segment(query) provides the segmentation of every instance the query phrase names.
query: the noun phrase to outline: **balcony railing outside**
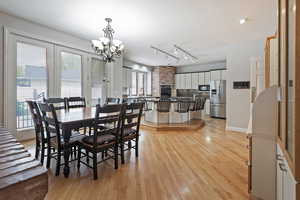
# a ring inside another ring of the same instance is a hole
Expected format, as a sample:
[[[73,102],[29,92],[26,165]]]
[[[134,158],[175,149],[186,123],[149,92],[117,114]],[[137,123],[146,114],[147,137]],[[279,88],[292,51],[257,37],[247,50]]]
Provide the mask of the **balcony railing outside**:
[[[17,101],[16,108],[16,114],[17,120],[16,118],[17,125],[17,129],[29,128],[33,127],[33,123],[31,114],[28,106],[26,102],[24,101]]]

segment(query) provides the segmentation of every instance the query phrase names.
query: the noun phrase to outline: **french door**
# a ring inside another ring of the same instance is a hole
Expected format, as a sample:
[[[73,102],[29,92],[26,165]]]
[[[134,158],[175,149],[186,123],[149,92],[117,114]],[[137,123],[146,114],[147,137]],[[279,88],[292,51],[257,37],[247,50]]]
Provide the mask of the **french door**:
[[[59,97],[86,96],[87,88],[87,84],[85,84],[89,78],[89,71],[90,71],[87,58],[87,54],[81,51],[75,50],[67,47],[55,46],[55,92],[54,96]]]
[[[26,100],[41,100],[44,96],[53,95],[54,91],[54,79],[55,74],[54,69],[54,47],[52,44],[35,40],[10,33],[7,37],[6,57],[5,78],[5,109],[4,111],[5,123],[9,130],[21,139],[32,137],[32,131],[26,131],[33,126],[30,112],[27,105]]]

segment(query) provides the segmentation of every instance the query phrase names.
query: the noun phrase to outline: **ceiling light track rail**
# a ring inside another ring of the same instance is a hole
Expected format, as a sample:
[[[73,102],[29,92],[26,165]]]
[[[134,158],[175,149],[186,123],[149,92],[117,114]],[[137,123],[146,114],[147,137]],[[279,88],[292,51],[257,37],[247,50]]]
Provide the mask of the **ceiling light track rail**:
[[[150,46],[151,48],[159,52],[164,54],[177,60],[178,62],[180,59],[180,58],[173,55],[169,53],[168,52],[153,46]]]
[[[175,44],[174,47],[185,54],[192,58],[196,60],[198,60],[198,58],[190,53],[186,50]]]

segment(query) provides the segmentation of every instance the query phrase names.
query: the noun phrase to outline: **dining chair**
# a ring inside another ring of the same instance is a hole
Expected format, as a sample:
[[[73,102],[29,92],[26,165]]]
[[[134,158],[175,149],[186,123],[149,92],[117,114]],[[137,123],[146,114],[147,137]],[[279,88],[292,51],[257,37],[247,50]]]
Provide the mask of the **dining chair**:
[[[48,98],[45,98],[43,99],[44,103],[51,104],[53,104],[55,109],[55,110],[59,110],[66,109],[66,107],[67,107],[65,98],[59,98],[52,97]]]
[[[135,154],[137,158],[139,154],[139,131],[143,109],[144,104],[145,103],[142,102],[138,103],[134,103],[127,105],[126,106],[126,112],[124,112],[124,114],[122,118],[122,124],[120,134],[119,144],[121,152],[121,163],[124,164],[125,162],[124,156],[124,152],[133,148],[135,149]],[[126,142],[128,142],[128,145],[126,149],[125,148]],[[133,147],[131,141],[135,142],[134,146]]]
[[[116,98],[109,97],[107,98],[106,99],[105,105],[106,104],[119,104],[120,102],[120,98]]]
[[[162,121],[165,122],[169,123],[169,115],[171,106],[171,102],[168,100],[159,100],[157,103],[158,120],[158,123],[161,123],[160,118],[161,118],[160,116],[161,114],[166,115],[167,115],[167,120]]]
[[[44,162],[45,152],[46,150],[48,145],[46,136],[43,125],[42,118],[39,108],[36,102],[34,101],[26,101],[29,107],[34,125],[35,133],[35,138],[36,142],[35,149],[35,158],[38,159],[39,157],[40,151],[41,153],[40,159],[41,161],[42,166]]]
[[[174,114],[178,113],[181,120],[181,122],[183,122],[185,118],[188,122],[190,118],[189,114],[190,106],[190,101],[188,100],[181,100],[176,104],[175,111],[174,109],[175,113]],[[186,118],[184,117],[185,115],[186,117]]]
[[[57,115],[54,107],[52,104],[40,103],[38,104],[42,114],[44,123],[46,128],[46,132],[48,140],[47,155],[47,168],[51,167],[50,166],[50,162],[51,158],[55,159],[57,161],[56,164],[56,170],[55,175],[58,176],[60,172],[61,160],[61,156],[63,156],[64,151],[66,148],[63,138],[61,134],[61,130],[59,126],[59,123],[57,119]],[[74,147],[76,147],[78,143],[84,136],[78,132],[76,132],[72,131],[72,135],[71,135],[69,143],[68,148],[73,149],[77,149]],[[56,150],[56,152],[51,152],[52,148]]]
[[[86,107],[86,101],[84,97],[68,97],[70,98],[66,98],[67,109],[78,108]]]
[[[105,161],[109,159],[113,159],[115,169],[118,169],[118,143],[123,114],[125,110],[125,104],[116,104],[112,105],[106,105],[102,107],[99,105],[96,106],[96,113],[95,118],[93,124],[94,128],[93,135],[84,137],[79,143],[78,150],[78,162],[77,166],[79,170],[81,163],[93,169],[93,176],[94,180],[98,179],[97,170],[97,164]],[[85,155],[87,158],[92,158],[93,162],[92,166],[90,166],[88,160],[85,162],[81,160],[81,154]],[[97,157],[98,153],[102,153],[102,160],[98,162],[98,158]],[[85,153],[81,151],[84,149]],[[92,156],[90,157],[90,153]],[[103,155],[106,154],[106,156]]]

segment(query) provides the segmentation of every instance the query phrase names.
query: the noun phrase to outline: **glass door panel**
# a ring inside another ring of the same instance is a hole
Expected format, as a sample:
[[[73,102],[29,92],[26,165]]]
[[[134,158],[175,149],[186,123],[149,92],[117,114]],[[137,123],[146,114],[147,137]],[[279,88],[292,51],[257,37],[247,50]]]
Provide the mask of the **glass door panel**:
[[[91,75],[91,96],[92,102],[91,100],[91,105],[94,106],[98,104],[103,104],[105,100],[104,97],[105,90],[104,86],[103,81],[105,74],[105,63],[102,61],[98,59],[92,58]]]
[[[294,131],[294,104],[295,100],[294,95],[295,87],[294,89],[295,63],[295,10],[295,0],[289,0],[288,3],[288,55],[287,76],[287,126],[286,143],[286,147],[287,151],[292,159],[293,159],[293,155]]]
[[[60,53],[61,63],[60,68],[61,73],[60,75],[61,81],[60,79],[61,87],[61,92],[60,96],[63,97],[77,97],[82,96],[82,59],[81,55],[79,55],[63,51],[63,52]]]
[[[33,127],[33,123],[32,121],[30,112],[27,105],[26,100],[32,99],[35,100],[41,100],[43,96],[47,96],[48,75],[47,64],[47,48],[21,42],[17,42],[17,62],[16,85],[17,91],[16,114],[16,119],[17,129]]]

